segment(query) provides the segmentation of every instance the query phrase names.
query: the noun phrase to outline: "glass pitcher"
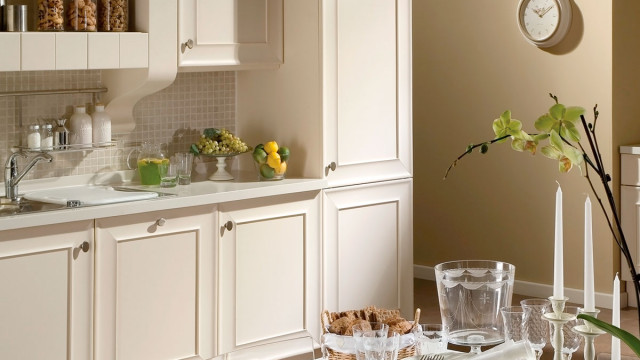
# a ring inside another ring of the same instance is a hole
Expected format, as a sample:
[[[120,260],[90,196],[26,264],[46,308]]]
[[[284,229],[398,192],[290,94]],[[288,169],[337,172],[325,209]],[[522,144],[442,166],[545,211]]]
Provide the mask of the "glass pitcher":
[[[137,166],[142,185],[160,185],[161,181],[161,176],[162,170],[168,166],[170,161],[163,153],[160,144],[144,142],[141,147],[137,159]]]

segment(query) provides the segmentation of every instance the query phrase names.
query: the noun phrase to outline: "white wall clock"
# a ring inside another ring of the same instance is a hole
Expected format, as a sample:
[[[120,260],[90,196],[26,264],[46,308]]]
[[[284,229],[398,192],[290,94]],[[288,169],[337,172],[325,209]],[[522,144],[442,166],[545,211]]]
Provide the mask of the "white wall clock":
[[[521,32],[528,41],[541,48],[550,47],[557,44],[565,37],[571,24],[572,12],[570,0],[520,0],[517,12],[517,20]]]

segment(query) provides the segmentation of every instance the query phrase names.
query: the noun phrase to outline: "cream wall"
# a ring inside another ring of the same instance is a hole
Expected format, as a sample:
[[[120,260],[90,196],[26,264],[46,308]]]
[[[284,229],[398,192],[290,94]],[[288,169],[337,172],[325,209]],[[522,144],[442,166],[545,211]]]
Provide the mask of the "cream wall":
[[[615,9],[611,1],[587,0],[573,1],[574,21],[565,42],[547,51],[531,46],[518,31],[515,14],[518,1],[472,0],[417,0],[413,2],[414,80],[414,258],[417,265],[433,266],[444,261],[470,258],[503,260],[515,264],[517,280],[551,284],[553,279],[554,199],[558,180],[564,193],[565,285],[570,288],[583,289],[583,220],[585,193],[590,193],[588,184],[575,169],[568,174],[558,174],[557,163],[539,154],[533,156],[511,150],[508,144],[492,147],[487,155],[474,154],[464,159],[445,182],[443,176],[446,168],[469,144],[494,138],[490,123],[506,109],[512,110],[513,117],[523,121],[525,129],[535,133],[533,122],[553,104],[547,93],[554,92],[566,105],[579,105],[588,109],[587,119],[592,120],[591,108],[597,103],[600,114],[597,132],[605,163],[611,171],[615,187],[619,185],[618,146],[622,143],[640,142],[640,130],[634,117],[639,97],[633,80],[638,78],[635,62],[631,61],[638,45],[626,46],[634,34],[627,34],[638,14],[637,0],[616,1]],[[612,277],[619,267],[619,259],[601,210],[594,207],[594,228],[596,279],[596,291],[610,293]]]

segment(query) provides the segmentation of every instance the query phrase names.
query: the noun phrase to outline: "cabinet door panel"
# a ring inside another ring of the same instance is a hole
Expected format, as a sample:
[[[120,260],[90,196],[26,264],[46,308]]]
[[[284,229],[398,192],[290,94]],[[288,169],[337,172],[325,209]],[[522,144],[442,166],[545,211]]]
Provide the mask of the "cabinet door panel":
[[[412,173],[411,104],[411,6],[408,0],[323,0],[323,89],[325,142],[324,147],[325,166],[335,162],[336,169],[326,173],[330,186],[336,186],[409,177]]]
[[[91,352],[92,285],[93,245],[93,221],[81,222],[0,232],[0,359],[91,359]],[[78,247],[85,241],[89,243],[90,252],[84,253]]]
[[[325,190],[323,204],[324,268],[324,299],[325,307],[334,311],[362,308],[372,304],[384,308],[399,308],[404,316],[409,318],[413,317],[413,277],[411,200],[412,180],[400,180],[364,185]]]
[[[211,206],[196,207],[96,220],[97,257],[96,262],[96,359],[140,360],[147,359],[177,359],[195,357],[208,358],[214,355],[215,287],[215,208]]]
[[[319,336],[320,292],[320,233],[319,224],[320,198],[317,192],[307,193],[223,204],[220,208],[220,224],[230,224],[231,230],[224,228],[220,242],[220,266],[219,347],[220,353],[225,353],[239,348],[273,341],[297,334],[307,330],[316,336]]]
[[[251,68],[274,68],[281,64],[283,59],[283,0],[179,0],[179,11],[178,38],[180,43],[179,60],[180,71],[202,71],[203,68],[222,67],[238,69]],[[193,43],[192,49],[184,46],[191,39]]]

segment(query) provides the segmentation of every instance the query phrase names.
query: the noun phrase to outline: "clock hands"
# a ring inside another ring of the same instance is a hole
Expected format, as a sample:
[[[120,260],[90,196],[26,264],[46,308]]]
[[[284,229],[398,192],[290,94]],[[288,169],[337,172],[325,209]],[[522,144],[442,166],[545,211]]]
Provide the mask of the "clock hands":
[[[554,7],[553,3],[551,6],[550,4],[550,6],[546,8],[541,11],[541,15],[540,13],[539,16],[542,17]]]
[[[547,13],[555,6],[553,4],[546,8],[536,8],[532,9],[534,13],[535,13],[541,18]]]

